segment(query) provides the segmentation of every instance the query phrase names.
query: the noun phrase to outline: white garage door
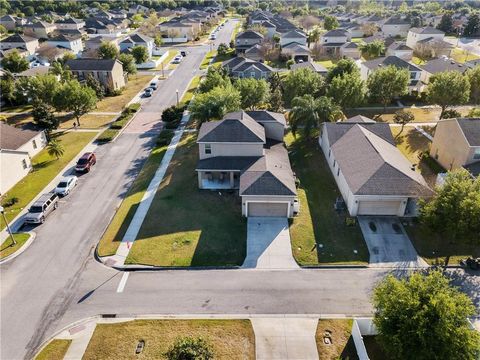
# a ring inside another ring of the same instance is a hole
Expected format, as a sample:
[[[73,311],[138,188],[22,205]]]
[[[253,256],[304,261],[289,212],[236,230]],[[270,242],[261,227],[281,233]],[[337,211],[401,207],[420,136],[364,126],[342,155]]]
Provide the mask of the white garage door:
[[[288,208],[288,203],[264,203],[248,202],[248,217],[286,217],[289,215],[287,214]]]
[[[360,215],[397,215],[402,202],[397,200],[395,201],[388,201],[360,201],[357,214]]]

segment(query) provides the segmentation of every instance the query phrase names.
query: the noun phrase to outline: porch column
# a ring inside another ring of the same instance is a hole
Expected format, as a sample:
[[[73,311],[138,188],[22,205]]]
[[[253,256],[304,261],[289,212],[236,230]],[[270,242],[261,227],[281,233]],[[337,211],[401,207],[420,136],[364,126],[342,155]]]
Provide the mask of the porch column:
[[[228,173],[230,174],[230,187],[233,188],[234,186],[234,172],[232,172]]]
[[[198,186],[201,190],[203,188],[202,183],[202,177],[203,173],[200,171],[197,172],[198,176]]]

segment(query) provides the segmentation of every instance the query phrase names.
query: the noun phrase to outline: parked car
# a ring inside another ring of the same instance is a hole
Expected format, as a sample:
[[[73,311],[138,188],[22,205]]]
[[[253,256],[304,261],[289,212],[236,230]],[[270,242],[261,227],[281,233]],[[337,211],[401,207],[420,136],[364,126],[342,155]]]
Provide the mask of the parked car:
[[[58,202],[59,198],[56,193],[46,193],[41,196],[30,208],[28,212],[24,218],[24,223],[29,224],[35,224],[44,223],[47,216],[58,207]]]
[[[73,188],[77,185],[78,178],[75,176],[67,176],[62,179],[54,190],[55,193],[60,196],[64,196],[68,195]]]
[[[211,34],[210,37],[211,40],[215,40],[216,39],[216,35],[215,34]]]
[[[175,64],[179,64],[182,60],[183,59],[182,55],[178,55],[173,59],[172,63]]]
[[[156,81],[152,81],[149,86],[149,88],[150,88],[154,90],[156,90],[158,87],[158,82]]]
[[[83,154],[81,158],[78,161],[75,168],[76,172],[88,172],[90,171],[92,166],[96,164],[96,158],[95,154],[91,152],[86,152],[88,153]]]
[[[151,97],[153,92],[153,89],[149,87],[150,88],[146,88],[144,92],[144,97]]]
[[[183,57],[187,56],[187,52],[185,51],[180,51],[180,55]]]

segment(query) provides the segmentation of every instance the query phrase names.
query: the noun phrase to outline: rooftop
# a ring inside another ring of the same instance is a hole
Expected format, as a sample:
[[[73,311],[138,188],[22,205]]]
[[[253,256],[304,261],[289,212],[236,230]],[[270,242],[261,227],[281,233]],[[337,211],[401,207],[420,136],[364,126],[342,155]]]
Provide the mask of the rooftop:
[[[16,150],[20,147],[39,134],[42,131],[36,131],[14,127],[6,124],[2,121],[0,121],[0,149]]]

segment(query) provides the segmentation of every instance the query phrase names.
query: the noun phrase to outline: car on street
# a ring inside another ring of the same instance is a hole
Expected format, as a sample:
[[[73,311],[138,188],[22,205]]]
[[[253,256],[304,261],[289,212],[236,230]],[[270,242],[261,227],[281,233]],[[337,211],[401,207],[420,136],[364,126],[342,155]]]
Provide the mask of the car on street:
[[[58,207],[58,202],[59,198],[56,193],[48,193],[41,195],[39,199],[35,201],[28,211],[24,218],[24,224],[37,224],[44,223],[47,216]]]
[[[77,184],[78,179],[77,177],[72,175],[73,176],[67,176],[62,179],[54,190],[55,193],[60,196],[67,196],[70,192]]]
[[[211,34],[210,36],[210,40],[215,40],[216,39],[216,35],[215,34]]]
[[[172,61],[173,64],[180,64],[180,62],[181,62],[183,58],[182,55],[177,55]]]
[[[86,152],[88,153],[84,153],[77,163],[75,169],[76,172],[83,173],[89,172],[91,170],[92,166],[96,164],[96,157],[94,153],[92,152]]]
[[[187,56],[187,52],[185,51],[180,51],[180,55],[183,57]]]
[[[153,89],[151,90],[156,90],[158,87],[158,82],[156,81],[152,81],[149,86],[149,88]]]
[[[150,86],[149,88],[146,88],[144,92],[144,97],[151,97],[153,92],[153,90]]]

